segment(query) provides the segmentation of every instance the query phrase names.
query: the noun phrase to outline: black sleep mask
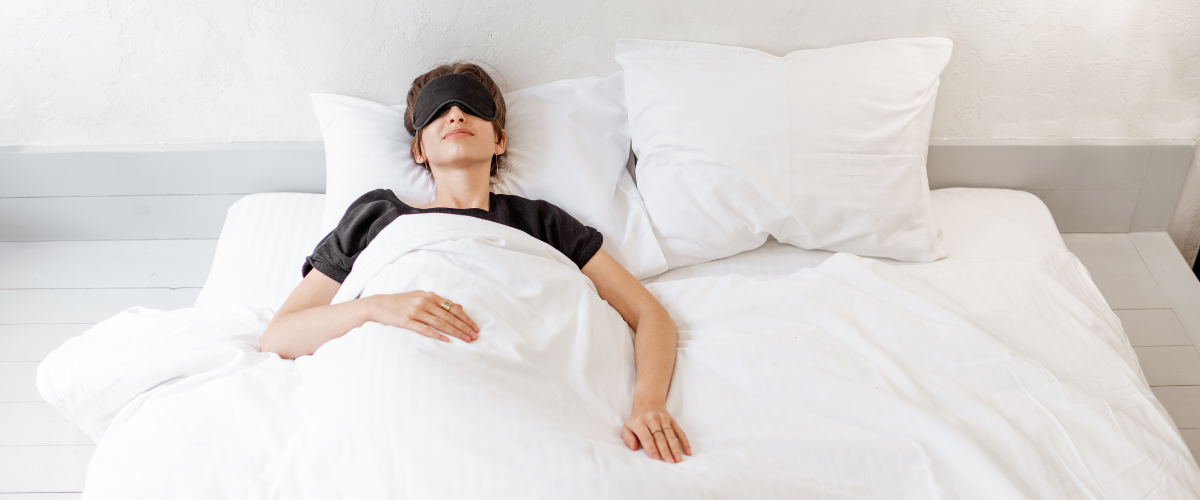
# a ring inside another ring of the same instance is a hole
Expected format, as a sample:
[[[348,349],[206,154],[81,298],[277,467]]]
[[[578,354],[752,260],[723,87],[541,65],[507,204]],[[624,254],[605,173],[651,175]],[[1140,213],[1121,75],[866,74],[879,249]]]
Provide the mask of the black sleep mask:
[[[431,122],[447,108],[456,105],[463,111],[491,122],[496,116],[496,107],[495,102],[485,86],[473,77],[464,74],[452,73],[437,77],[429,81],[421,90],[415,102],[413,112],[413,130],[420,130]]]

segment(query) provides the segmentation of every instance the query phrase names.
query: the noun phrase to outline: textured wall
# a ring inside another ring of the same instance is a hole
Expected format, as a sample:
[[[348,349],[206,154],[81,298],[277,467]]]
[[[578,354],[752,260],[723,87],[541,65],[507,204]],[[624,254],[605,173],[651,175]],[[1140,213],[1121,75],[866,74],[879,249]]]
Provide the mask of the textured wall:
[[[1200,2],[1188,0],[1012,1],[972,2],[880,0],[824,1],[746,0],[469,1],[277,0],[181,2],[58,0],[5,0],[0,12],[0,145],[139,143],[189,143],[320,140],[320,134],[306,92],[328,91],[398,103],[414,76],[440,62],[463,59],[487,62],[515,89],[563,78],[605,74],[617,70],[611,54],[616,38],[633,37],[688,40],[748,46],[774,53],[881,38],[938,35],[955,40],[955,53],[943,78],[932,135],[941,137],[1200,137]],[[1194,167],[1171,233],[1189,257],[1200,242],[1200,170]]]

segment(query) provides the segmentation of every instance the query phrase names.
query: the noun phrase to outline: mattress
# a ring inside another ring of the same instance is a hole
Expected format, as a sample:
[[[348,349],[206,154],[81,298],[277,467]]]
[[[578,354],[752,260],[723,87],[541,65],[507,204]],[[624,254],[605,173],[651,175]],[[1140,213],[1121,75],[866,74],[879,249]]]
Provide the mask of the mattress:
[[[230,207],[210,273],[196,303],[196,307],[217,308],[246,306],[277,309],[301,280],[300,270],[303,262],[323,236],[318,232],[325,195],[290,193],[265,193],[246,196]],[[1042,254],[1050,250],[1066,250],[1063,241],[1046,206],[1036,196],[1022,191],[973,188],[948,188],[931,191],[934,210],[949,250],[949,257],[933,263],[900,262],[882,258],[876,260],[896,266],[944,267],[955,263]],[[678,268],[644,280],[646,284],[698,277],[734,274],[756,277],[780,277],[819,265],[835,254],[827,251],[801,249],[769,239],[759,248],[719,260]]]
[[[245,196],[230,208],[218,243],[212,267],[195,305],[202,308],[251,307],[263,307],[277,309],[300,282],[302,263],[323,236],[319,232],[324,202],[324,194],[282,193],[264,193]]]
[[[1040,254],[1051,249],[1066,249],[1049,211],[1041,200],[1028,192],[1000,189],[948,188],[931,191],[935,214],[950,252],[949,258],[930,263],[902,262],[884,258],[874,259],[895,266],[911,266],[940,267],[952,263]],[[722,259],[674,269],[643,281],[645,283],[664,282],[697,277],[736,274],[759,277],[778,277],[790,275],[802,269],[816,267],[833,256],[835,252],[803,249],[768,238],[767,242],[759,248]]]

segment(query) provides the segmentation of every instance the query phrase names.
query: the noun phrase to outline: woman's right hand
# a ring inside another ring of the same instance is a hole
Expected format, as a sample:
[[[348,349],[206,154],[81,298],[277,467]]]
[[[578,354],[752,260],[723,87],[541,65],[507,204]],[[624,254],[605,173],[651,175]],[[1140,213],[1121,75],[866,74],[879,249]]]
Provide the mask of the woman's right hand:
[[[450,306],[449,311],[442,307],[446,300],[434,293],[425,291],[411,291],[406,293],[374,295],[360,299],[368,302],[368,320],[388,325],[407,329],[448,343],[449,339],[442,335],[438,331],[453,335],[468,343],[478,338],[479,327],[463,310],[462,306],[456,303]]]

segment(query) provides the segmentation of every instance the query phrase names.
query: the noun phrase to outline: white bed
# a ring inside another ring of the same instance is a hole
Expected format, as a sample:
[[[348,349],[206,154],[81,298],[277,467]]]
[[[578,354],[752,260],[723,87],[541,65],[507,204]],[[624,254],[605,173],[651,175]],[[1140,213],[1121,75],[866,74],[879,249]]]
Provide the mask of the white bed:
[[[560,301],[587,294],[542,248],[500,228],[460,227],[485,234],[465,243],[421,247],[394,234],[395,256],[377,251],[342,288],[408,286],[420,278],[390,265],[393,260],[456,273],[448,263],[499,253],[525,263],[520,269],[549,283],[551,294],[508,274],[485,274],[548,308],[577,309],[581,334],[555,337],[493,322],[494,343],[440,346],[375,325],[331,342],[314,355],[295,363],[257,352],[257,334],[300,277],[300,260],[316,245],[322,195],[270,194],[248,196],[230,210],[209,279],[194,309],[162,313],[134,307],[53,352],[38,372],[41,393],[99,440],[83,498],[415,498],[542,497],[649,498],[1191,498],[1200,495],[1200,472],[1166,412],[1153,396],[1118,321],[1078,261],[1067,251],[1045,206],[1033,195],[1016,191],[958,188],[933,191],[934,210],[951,255],[934,263],[912,264],[800,249],[774,242],[725,259],[684,267],[644,280],[680,325],[679,361],[668,406],[692,439],[695,454],[679,465],[664,464],[623,448],[617,433],[632,382],[627,343],[593,300]],[[476,274],[464,273],[461,293],[470,295]],[[486,315],[511,318],[479,298]]]

